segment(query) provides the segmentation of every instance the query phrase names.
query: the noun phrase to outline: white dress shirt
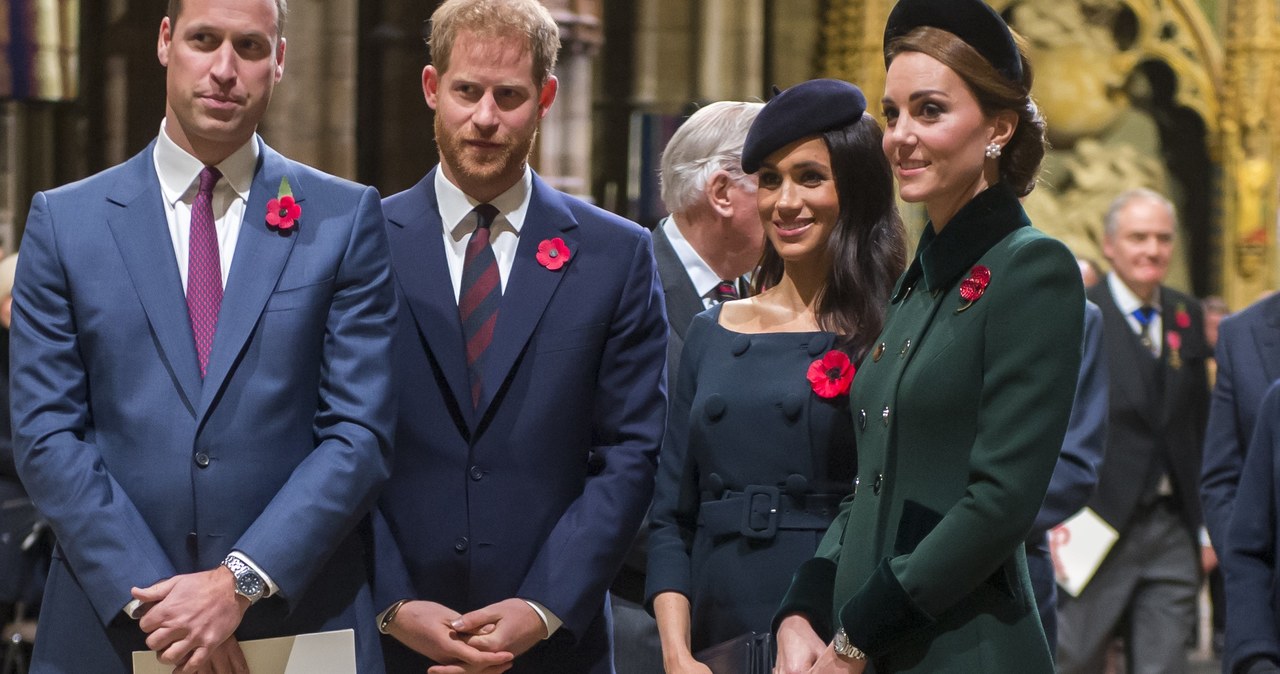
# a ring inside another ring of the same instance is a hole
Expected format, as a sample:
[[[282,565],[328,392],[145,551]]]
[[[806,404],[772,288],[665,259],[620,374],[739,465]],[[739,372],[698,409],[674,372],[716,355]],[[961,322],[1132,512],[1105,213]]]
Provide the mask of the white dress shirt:
[[[1148,305],[1154,309],[1153,318],[1144,329],[1133,313],[1145,305],[1143,303],[1113,271],[1107,275],[1107,280],[1110,290],[1118,308],[1125,317],[1132,330],[1140,336],[1146,335],[1150,340],[1154,355],[1158,358],[1162,355],[1163,328],[1160,291],[1158,285]]]
[[[661,226],[671,245],[689,277],[705,308],[710,308],[718,303],[716,292],[722,280],[700,256],[689,241],[685,238],[674,218],[669,217],[663,220]]]

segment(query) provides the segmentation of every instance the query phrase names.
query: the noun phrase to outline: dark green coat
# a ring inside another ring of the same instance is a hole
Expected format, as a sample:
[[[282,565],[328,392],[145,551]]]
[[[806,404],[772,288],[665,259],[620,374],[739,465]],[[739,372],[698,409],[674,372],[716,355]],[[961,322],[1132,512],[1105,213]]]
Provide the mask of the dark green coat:
[[[1084,301],[1082,283],[1072,255],[1062,244],[1032,228],[1012,191],[998,184],[969,202],[936,237],[927,226],[914,261],[897,285],[883,333],[856,373],[851,399],[858,445],[859,477],[813,559],[801,566],[778,615],[804,612],[824,637],[843,625],[852,643],[870,655],[878,672],[1053,672],[1053,667],[1028,580],[1023,544],[1044,497],[1067,425],[1080,361]],[[985,293],[967,308],[959,287],[978,264],[991,271]]]

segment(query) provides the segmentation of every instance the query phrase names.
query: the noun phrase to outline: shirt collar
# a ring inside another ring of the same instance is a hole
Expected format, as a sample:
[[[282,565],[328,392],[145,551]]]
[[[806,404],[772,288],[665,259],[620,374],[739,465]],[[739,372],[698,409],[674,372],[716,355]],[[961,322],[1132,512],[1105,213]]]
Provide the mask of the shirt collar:
[[[689,241],[684,237],[674,217],[668,217],[663,220],[661,226],[679,260],[686,271],[697,293],[702,297],[707,297],[716,290],[721,280],[705,261],[700,256]]]
[[[1145,304],[1113,271],[1107,275],[1107,282],[1118,309],[1126,316],[1130,315]],[[1159,314],[1161,303],[1160,289],[1157,287],[1149,304]]]
[[[434,185],[440,214],[445,231],[450,232],[454,240],[458,240],[475,229],[475,219],[467,217],[480,202],[467,195],[446,177],[443,170],[437,170]],[[504,220],[518,236],[527,213],[532,193],[532,173],[527,164],[522,177],[510,188],[489,202],[499,211],[499,218]],[[500,220],[495,219],[495,225]]]
[[[154,162],[166,203],[171,207],[191,191],[198,188],[197,180],[205,165],[198,159],[177,145],[168,135],[166,130],[167,120],[162,122],[154,152]],[[216,166],[223,175],[226,184],[230,186],[241,199],[247,201],[259,155],[258,137],[255,133],[251,139]]]

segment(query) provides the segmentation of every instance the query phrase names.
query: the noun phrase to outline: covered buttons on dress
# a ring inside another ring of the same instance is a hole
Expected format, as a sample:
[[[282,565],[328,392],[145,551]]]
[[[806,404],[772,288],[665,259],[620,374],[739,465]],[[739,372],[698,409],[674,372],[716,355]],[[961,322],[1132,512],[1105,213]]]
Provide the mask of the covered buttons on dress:
[[[800,417],[803,407],[805,398],[795,393],[789,393],[784,398],[781,405],[783,412],[787,419],[794,422]]]
[[[717,421],[722,418],[727,408],[724,397],[719,394],[711,394],[706,400],[704,407],[705,414],[710,421]]]
[[[745,334],[738,334],[733,340],[730,347],[732,355],[739,357],[746,353],[751,344],[751,340],[749,336]]]

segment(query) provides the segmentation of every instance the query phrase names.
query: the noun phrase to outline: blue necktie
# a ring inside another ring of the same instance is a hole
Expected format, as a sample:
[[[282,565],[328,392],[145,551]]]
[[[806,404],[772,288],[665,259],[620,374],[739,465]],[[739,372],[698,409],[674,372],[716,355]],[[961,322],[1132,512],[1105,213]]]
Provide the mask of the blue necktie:
[[[1156,349],[1149,333],[1149,328],[1156,315],[1156,309],[1148,305],[1144,305],[1130,313],[1136,319],[1140,326],[1139,335],[1141,344],[1154,354]]]

